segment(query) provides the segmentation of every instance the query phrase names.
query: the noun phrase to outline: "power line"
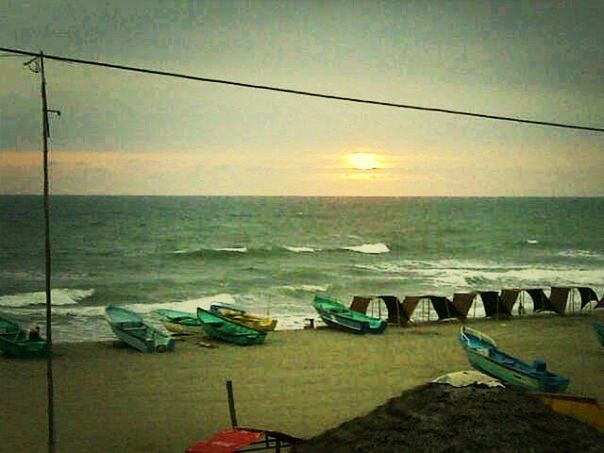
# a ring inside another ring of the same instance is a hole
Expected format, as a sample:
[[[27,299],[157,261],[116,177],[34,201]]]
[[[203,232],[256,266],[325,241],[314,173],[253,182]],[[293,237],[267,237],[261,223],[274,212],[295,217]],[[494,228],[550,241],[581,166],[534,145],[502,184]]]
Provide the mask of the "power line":
[[[209,78],[167,71],[163,71],[147,68],[122,65],[98,61],[79,59],[48,54],[44,54],[44,58],[64,62],[88,65],[133,72],[212,83],[269,91],[342,101],[390,107],[465,116],[487,119],[545,126],[575,129],[600,132],[604,132],[604,128],[593,127],[527,119],[456,110],[434,107],[430,107],[381,101],[333,95],[322,93],[283,88],[266,85],[253,84],[229,80]],[[30,56],[40,56],[40,53],[0,47],[0,51]]]

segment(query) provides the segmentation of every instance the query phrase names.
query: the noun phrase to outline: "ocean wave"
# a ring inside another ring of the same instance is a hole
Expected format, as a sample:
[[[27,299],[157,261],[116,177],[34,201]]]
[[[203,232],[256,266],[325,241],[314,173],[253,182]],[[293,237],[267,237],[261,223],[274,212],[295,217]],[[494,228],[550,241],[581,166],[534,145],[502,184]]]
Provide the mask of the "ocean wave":
[[[18,308],[39,305],[44,305],[46,302],[46,294],[43,290],[38,292],[34,292],[20,293],[12,295],[0,296],[0,307]],[[94,293],[93,289],[84,290],[78,289],[59,288],[51,290],[51,301],[53,306],[76,305],[81,301],[89,297]]]
[[[590,259],[600,260],[604,260],[604,255],[590,250],[576,249],[568,249],[570,250],[565,250],[555,253],[559,256],[570,258],[585,259],[585,258]]]
[[[215,295],[192,299],[188,299],[183,301],[178,301],[151,303],[137,303],[124,305],[124,307],[141,314],[148,314],[153,312],[158,309],[171,309],[185,312],[196,313],[197,307],[209,309],[211,305],[216,303],[237,304],[237,301],[234,295],[227,293],[221,293]]]
[[[556,265],[537,265],[456,260],[417,261],[405,260],[406,261],[363,264],[356,264],[352,267],[362,272],[382,274],[390,278],[403,276],[423,283],[427,286],[435,288],[463,290],[468,289],[500,289],[506,287],[540,286],[544,287],[555,286],[581,286],[604,287],[604,267],[578,268],[574,266]]]
[[[289,285],[284,285],[276,287],[276,288],[285,290],[293,292],[303,291],[304,292],[323,292],[327,291],[328,287],[326,286],[307,284],[303,284],[295,286]]]
[[[205,248],[183,249],[175,250],[168,253],[172,255],[183,256],[213,256],[226,256],[236,254],[244,254],[249,252],[248,247],[217,247],[213,248]]]
[[[531,245],[535,245],[541,243],[536,239],[526,239],[525,242],[526,244]]]
[[[371,244],[364,244],[357,246],[349,246],[341,247],[341,249],[350,251],[355,252],[367,254],[381,254],[390,252],[390,250],[386,244],[382,243],[375,243]]]
[[[298,246],[300,247],[292,246],[283,246],[283,248],[291,252],[298,253],[302,253],[306,252],[311,253],[317,252],[322,250],[321,249],[313,248],[314,247]]]

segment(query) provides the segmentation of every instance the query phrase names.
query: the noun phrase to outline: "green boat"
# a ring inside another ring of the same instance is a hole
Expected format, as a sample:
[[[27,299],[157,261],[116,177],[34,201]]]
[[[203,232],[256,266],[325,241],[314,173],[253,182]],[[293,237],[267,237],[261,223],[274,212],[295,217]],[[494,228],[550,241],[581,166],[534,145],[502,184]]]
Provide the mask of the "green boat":
[[[319,314],[321,318],[328,326],[359,334],[371,333],[374,334],[379,334],[383,333],[387,326],[387,321],[378,318],[374,318],[347,308],[342,304],[333,300],[315,296],[313,303],[314,308]]]
[[[6,355],[11,357],[22,358],[42,357],[47,355],[48,347],[47,341],[42,338],[30,339],[29,334],[26,330],[21,328],[19,324],[5,315],[0,313],[0,350]]]
[[[206,333],[209,337],[232,343],[239,345],[263,344],[266,338],[267,332],[255,330],[238,323],[234,322],[228,318],[201,308],[197,308],[197,315]]]
[[[203,326],[200,320],[195,316],[197,315],[191,313],[168,309],[158,309],[154,312],[159,315],[162,323],[167,330],[178,334],[189,335],[198,335],[204,332]]]
[[[143,322],[143,319],[136,313],[117,305],[111,304],[105,310],[107,320],[113,332],[119,339],[133,348],[143,352],[158,352],[173,351],[175,347],[175,343],[174,339],[157,329]]]
[[[511,386],[526,390],[541,392],[564,392],[569,384],[569,379],[546,370],[546,363],[541,360],[535,360],[532,366],[498,349],[493,339],[480,332],[466,327],[461,327],[459,339],[465,350],[472,366],[480,371],[496,378]]]

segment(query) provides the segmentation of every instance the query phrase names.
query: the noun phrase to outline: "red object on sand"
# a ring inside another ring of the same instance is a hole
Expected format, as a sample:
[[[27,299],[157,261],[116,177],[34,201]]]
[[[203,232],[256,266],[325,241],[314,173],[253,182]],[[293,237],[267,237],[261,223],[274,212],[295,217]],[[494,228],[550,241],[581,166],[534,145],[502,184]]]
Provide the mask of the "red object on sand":
[[[263,432],[255,431],[250,431],[234,428],[236,429],[228,429],[215,434],[210,438],[187,448],[186,453],[229,453],[234,452],[255,442],[262,440],[265,436]]]

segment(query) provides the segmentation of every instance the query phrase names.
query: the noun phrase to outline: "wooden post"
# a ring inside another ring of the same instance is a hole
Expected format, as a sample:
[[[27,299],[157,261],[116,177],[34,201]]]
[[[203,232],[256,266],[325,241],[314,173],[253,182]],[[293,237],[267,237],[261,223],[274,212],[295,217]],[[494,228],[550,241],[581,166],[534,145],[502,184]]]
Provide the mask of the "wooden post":
[[[226,383],[228,398],[229,410],[231,421],[232,427],[235,428],[238,426],[235,407],[232,382],[231,380],[227,380]]]
[[[43,52],[41,51],[39,56],[41,80],[42,112],[43,122],[42,120],[43,150],[44,197],[45,262],[45,283],[46,305],[46,326],[47,348],[47,399],[48,431],[48,448],[50,453],[55,451],[56,440],[54,418],[54,393],[52,351],[52,314],[51,283],[51,259],[50,226],[49,185],[48,157],[49,153],[48,143],[49,131],[48,110]]]

